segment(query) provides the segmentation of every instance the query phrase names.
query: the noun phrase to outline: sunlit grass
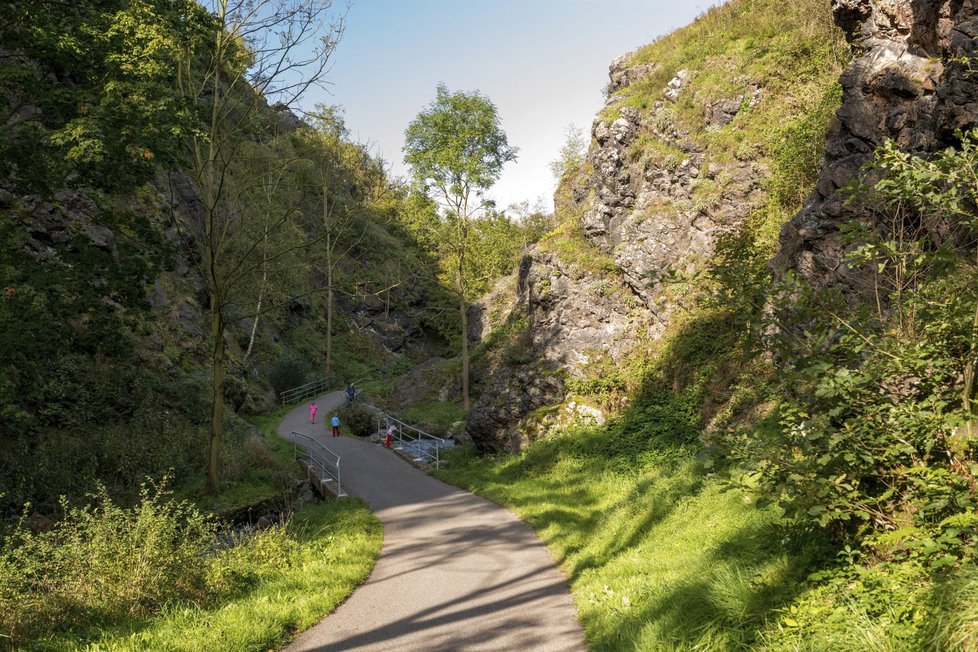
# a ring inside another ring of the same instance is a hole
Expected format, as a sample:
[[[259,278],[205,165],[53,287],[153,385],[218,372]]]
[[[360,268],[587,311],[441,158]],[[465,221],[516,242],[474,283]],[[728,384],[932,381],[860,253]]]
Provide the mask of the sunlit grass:
[[[568,577],[589,645],[595,650],[730,649],[751,645],[774,611],[792,599],[798,585],[801,558],[788,556],[775,525],[779,515],[775,508],[756,506],[749,494],[706,477],[696,461],[687,454],[670,455],[637,469],[617,468],[605,461],[561,452],[572,436],[539,442],[521,455],[480,458],[467,449],[451,456],[451,469],[439,473],[442,478],[470,489],[518,512],[538,533]]]

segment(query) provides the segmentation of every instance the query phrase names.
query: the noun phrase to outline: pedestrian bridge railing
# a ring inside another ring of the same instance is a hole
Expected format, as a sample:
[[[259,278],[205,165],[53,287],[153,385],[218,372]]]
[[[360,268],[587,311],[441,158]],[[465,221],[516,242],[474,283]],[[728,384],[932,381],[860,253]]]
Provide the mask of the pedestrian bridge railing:
[[[294,448],[294,457],[298,461],[300,447],[308,457],[310,472],[316,473],[321,483],[326,484],[335,482],[335,492],[338,497],[345,497],[347,493],[343,492],[341,473],[341,457],[321,443],[310,436],[293,430],[292,437]]]
[[[454,441],[429,434],[407,423],[389,415],[384,415],[378,419],[378,434],[383,440],[387,433],[391,432],[391,444],[395,449],[400,450],[411,456],[414,461],[427,463],[433,465],[436,469],[440,467],[440,457],[442,449],[454,448]]]
[[[298,401],[309,396],[315,396],[323,393],[328,389],[329,381],[325,377],[297,387],[286,390],[280,393],[280,399],[283,405]]]

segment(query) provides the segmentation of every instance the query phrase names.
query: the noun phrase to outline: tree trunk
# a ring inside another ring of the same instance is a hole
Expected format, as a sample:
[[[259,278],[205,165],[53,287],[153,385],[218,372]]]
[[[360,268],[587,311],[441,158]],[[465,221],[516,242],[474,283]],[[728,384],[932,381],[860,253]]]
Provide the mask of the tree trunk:
[[[463,410],[467,414],[470,408],[469,383],[469,358],[467,308],[467,303],[463,295],[460,296],[461,335],[462,339],[461,346],[462,370],[461,374],[463,405]]]
[[[970,440],[974,440],[978,434],[978,429],[976,409],[975,394],[975,381],[978,374],[978,305],[976,305],[971,332],[972,341],[970,345],[963,373],[964,384],[962,394],[962,403],[966,418],[965,429],[966,437]]]
[[[332,263],[328,254],[327,259],[327,287],[326,310],[326,345],[325,376],[328,380],[331,372],[332,356],[332,335],[334,294],[333,287],[333,274]]]
[[[267,277],[267,270],[259,292],[259,295],[256,306],[256,311],[250,334],[248,346],[243,356],[243,360],[247,360],[252,352],[256,336],[257,329],[262,308],[265,289],[265,280]]]
[[[262,254],[262,278],[260,284],[258,297],[255,315],[250,334],[248,346],[243,356],[243,360],[247,360],[252,352],[256,336],[257,329],[262,308],[264,296],[266,292],[268,284],[268,258],[267,254],[268,232],[268,216],[266,213],[265,232],[263,238],[265,249]]]
[[[461,378],[463,409],[466,415],[469,411],[470,406],[469,385],[469,362],[468,337],[467,302],[465,297],[463,273],[464,249],[459,252],[456,281],[459,298],[459,304],[461,327],[461,361],[462,365]]]
[[[226,369],[224,333],[224,325],[217,296],[211,296],[211,328],[212,352],[211,361],[212,383],[212,412],[206,490],[209,494],[217,494],[219,490],[219,466],[223,432],[224,410],[224,389]]]

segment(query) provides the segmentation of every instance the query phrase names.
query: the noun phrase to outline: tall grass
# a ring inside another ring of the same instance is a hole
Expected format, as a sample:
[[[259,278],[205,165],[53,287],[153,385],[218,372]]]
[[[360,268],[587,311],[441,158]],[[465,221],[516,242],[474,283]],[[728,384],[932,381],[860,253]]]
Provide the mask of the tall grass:
[[[145,488],[140,503],[131,509],[119,508],[104,493],[84,508],[66,508],[66,516],[47,532],[36,534],[21,526],[4,540],[0,553],[0,646],[54,649],[262,650],[287,640],[292,631],[309,626],[337,605],[370,572],[382,540],[382,526],[357,500],[325,503],[301,512],[294,520],[264,530],[227,532],[186,502],[172,501],[167,493]]]

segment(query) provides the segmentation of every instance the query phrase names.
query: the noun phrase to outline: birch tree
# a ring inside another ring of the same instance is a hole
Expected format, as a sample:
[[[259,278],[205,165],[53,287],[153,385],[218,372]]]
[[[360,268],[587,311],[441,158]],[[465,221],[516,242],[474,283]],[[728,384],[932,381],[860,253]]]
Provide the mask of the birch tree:
[[[492,205],[483,196],[498,179],[505,163],[516,159],[517,149],[509,145],[494,104],[479,92],[450,92],[444,84],[438,84],[436,99],[411,122],[405,133],[405,161],[410,167],[414,177],[440,205],[451,226],[447,237],[452,259],[461,330],[460,354],[462,366],[461,377],[463,408],[467,413],[470,406],[469,386],[468,313],[471,289],[466,283],[467,252],[470,242],[470,222]]]

